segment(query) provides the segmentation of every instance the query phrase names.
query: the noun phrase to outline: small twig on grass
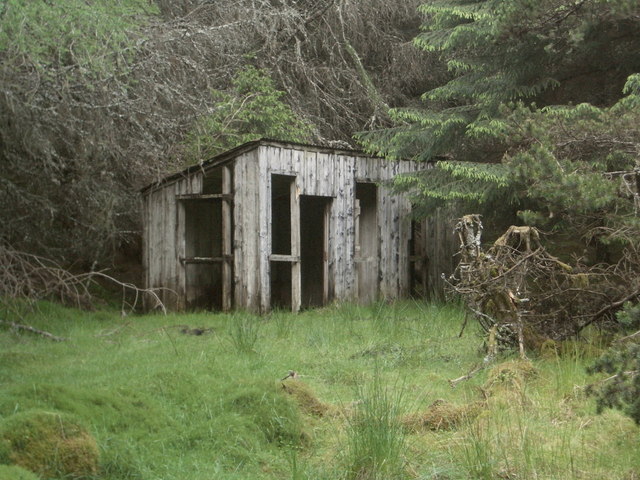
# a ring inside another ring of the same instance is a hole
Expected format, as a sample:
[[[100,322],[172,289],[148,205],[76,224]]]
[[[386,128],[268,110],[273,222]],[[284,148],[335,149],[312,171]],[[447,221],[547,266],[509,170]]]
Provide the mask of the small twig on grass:
[[[131,324],[131,321],[127,321],[126,323],[104,333],[100,333],[95,335],[95,337],[105,337],[110,336],[117,333]]]
[[[169,333],[166,328],[167,327],[161,327],[162,331],[166,334],[170,341],[173,347],[176,356],[179,356],[179,353],[175,344],[174,340]]]
[[[461,338],[468,322],[468,316],[465,311],[464,321],[462,325],[461,329],[458,335],[458,338]]]
[[[447,380],[452,388],[456,387],[458,383],[471,379],[474,376],[488,365],[487,363],[482,363],[477,365],[471,370],[466,374],[460,377],[453,379]]]
[[[7,325],[15,329],[28,331],[35,334],[43,336],[57,342],[66,341],[68,340],[68,338],[62,337],[57,336],[45,331],[37,329],[33,327],[3,320],[0,320],[1,324]]]

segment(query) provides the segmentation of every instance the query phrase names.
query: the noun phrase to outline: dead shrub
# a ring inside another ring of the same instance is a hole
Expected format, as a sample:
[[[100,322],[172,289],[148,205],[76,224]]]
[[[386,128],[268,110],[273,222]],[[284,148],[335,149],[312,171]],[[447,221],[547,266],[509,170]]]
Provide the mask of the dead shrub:
[[[457,405],[441,400],[437,400],[424,411],[410,414],[403,417],[402,424],[405,429],[411,432],[417,432],[426,430],[435,431],[451,430],[456,428],[466,421],[475,419],[485,406],[484,402],[474,402],[462,405]]]
[[[525,350],[539,350],[548,339],[558,342],[570,340],[592,325],[609,325],[616,322],[615,315],[626,302],[636,299],[640,293],[637,278],[639,252],[635,243],[631,241],[615,264],[587,264],[582,257],[573,258],[570,265],[550,253],[542,244],[540,233],[536,228],[528,226],[510,226],[507,232],[485,250],[481,245],[483,226],[478,214],[462,216],[456,226],[461,245],[459,265],[448,281],[450,293],[461,296],[468,308],[473,314],[488,337],[487,353],[490,360],[498,351],[518,348],[521,358],[526,358]]]
[[[492,368],[489,373],[488,378],[484,386],[484,390],[490,392],[499,389],[509,389],[520,390],[527,381],[537,376],[538,371],[529,360],[516,359],[518,360],[508,361],[497,365]]]

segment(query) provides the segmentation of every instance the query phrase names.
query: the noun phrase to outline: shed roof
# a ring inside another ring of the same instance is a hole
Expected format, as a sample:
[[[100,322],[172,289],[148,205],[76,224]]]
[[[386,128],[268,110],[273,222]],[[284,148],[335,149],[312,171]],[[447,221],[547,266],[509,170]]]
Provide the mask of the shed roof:
[[[308,150],[313,150],[322,152],[341,153],[362,157],[377,158],[381,158],[376,156],[368,154],[361,150],[346,148],[336,148],[331,146],[278,140],[266,138],[262,138],[254,141],[247,142],[234,148],[221,153],[203,162],[192,165],[178,172],[169,175],[144,187],[139,191],[143,194],[151,189],[159,187],[174,180],[184,177],[199,170],[222,164],[242,154],[252,150],[260,146],[272,146],[299,147]]]

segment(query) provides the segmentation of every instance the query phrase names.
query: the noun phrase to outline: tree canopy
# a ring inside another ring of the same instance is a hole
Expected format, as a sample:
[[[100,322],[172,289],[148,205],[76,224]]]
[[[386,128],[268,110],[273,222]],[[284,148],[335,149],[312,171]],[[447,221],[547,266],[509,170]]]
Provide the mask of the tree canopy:
[[[352,143],[351,134],[368,126],[390,125],[385,106],[409,105],[442,74],[442,70],[428,68],[431,56],[412,47],[411,40],[419,31],[418,0],[356,2],[273,0],[168,1],[164,0],[77,0],[43,1],[9,0],[0,3],[0,159],[1,241],[18,250],[43,255],[82,269],[109,265],[116,251],[135,252],[140,235],[137,189],[189,163],[259,134],[323,142],[334,139]]]

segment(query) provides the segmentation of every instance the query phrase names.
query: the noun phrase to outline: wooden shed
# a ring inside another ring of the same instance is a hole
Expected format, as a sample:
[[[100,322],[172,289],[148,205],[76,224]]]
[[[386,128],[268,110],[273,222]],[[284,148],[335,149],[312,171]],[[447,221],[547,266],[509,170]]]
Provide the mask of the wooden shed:
[[[161,297],[167,307],[175,310],[192,309],[245,309],[263,314],[274,308],[298,309],[323,305],[334,300],[349,300],[367,303],[379,298],[391,299],[409,295],[410,291],[426,290],[426,253],[420,226],[411,225],[409,199],[391,193],[384,183],[395,176],[419,168],[413,162],[384,160],[356,151],[262,139],[247,143],[146,187],[143,191],[143,262],[146,288],[162,288]]]

